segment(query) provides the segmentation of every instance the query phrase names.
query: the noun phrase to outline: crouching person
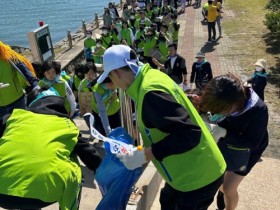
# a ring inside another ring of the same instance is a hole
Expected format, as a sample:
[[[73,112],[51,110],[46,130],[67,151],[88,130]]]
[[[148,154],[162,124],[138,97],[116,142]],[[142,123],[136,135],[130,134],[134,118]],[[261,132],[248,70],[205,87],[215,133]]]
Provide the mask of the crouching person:
[[[58,202],[61,210],[75,210],[79,208],[79,203],[82,185],[82,172],[77,158],[77,154],[88,168],[95,171],[102,160],[93,147],[79,137],[79,131],[75,124],[70,120],[64,105],[64,99],[54,94],[49,94],[44,91],[33,95],[37,98],[30,105],[27,110],[18,109],[14,109],[12,113],[4,116],[0,123],[0,183],[0,207],[8,209],[36,209],[44,207],[56,202]]]

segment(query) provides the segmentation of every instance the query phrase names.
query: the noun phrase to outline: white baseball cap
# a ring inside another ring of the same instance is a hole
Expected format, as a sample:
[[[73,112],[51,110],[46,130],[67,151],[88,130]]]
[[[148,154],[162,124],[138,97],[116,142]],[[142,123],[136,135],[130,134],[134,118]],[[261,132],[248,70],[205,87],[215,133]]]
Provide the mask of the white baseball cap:
[[[106,50],[103,56],[103,63],[104,71],[101,75],[97,81],[97,83],[101,84],[111,71],[115,70],[122,67],[129,66],[131,70],[135,72],[135,75],[138,69],[138,64],[137,66],[138,59],[136,53],[129,47],[125,45],[114,45]]]

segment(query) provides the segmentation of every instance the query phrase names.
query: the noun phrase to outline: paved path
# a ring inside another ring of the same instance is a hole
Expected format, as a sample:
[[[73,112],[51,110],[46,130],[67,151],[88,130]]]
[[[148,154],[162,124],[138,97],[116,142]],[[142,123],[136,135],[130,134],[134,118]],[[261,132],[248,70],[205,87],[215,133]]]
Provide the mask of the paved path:
[[[231,51],[231,47],[235,44],[226,33],[224,37],[215,44],[204,44],[207,39],[207,26],[201,24],[202,17],[201,12],[201,8],[197,9],[188,6],[185,13],[179,16],[178,20],[181,26],[179,36],[180,36],[178,53],[186,58],[188,71],[190,73],[192,64],[195,60],[195,56],[197,52],[202,51],[206,53],[206,57],[211,63],[214,75],[224,74],[230,71],[230,72],[238,74],[242,71],[238,63],[237,54]],[[239,190],[240,194],[240,200],[238,210],[280,210],[280,189],[278,186],[280,183],[280,155],[277,137],[272,134],[271,138],[271,142],[263,158],[263,162],[257,164],[250,174],[245,179],[241,185]],[[93,179],[93,174],[83,166],[83,173],[85,177],[85,186],[84,184],[80,210],[90,210],[95,209],[101,198],[101,196],[96,183]],[[275,125],[280,125],[280,117],[276,109],[270,107],[270,121]],[[82,119],[76,119],[77,126],[85,133],[87,129]],[[160,206],[158,200],[159,192],[151,209],[154,210],[160,210]],[[225,7],[224,18],[234,18],[234,14]],[[43,209],[47,210],[58,210],[58,205],[56,204]],[[69,52],[66,52],[64,56],[68,57],[73,51],[76,47]],[[214,202],[209,209],[214,210],[215,208]]]
[[[195,9],[192,7],[188,7],[185,13],[180,15],[178,21],[181,24],[179,36],[179,46],[178,53],[182,55],[187,61],[187,67],[189,75],[190,75],[192,65],[195,60],[195,56],[197,52],[201,51],[205,53],[207,59],[211,64],[214,76],[230,72],[238,75],[242,74],[242,69],[239,65],[238,60],[238,54],[230,49],[236,44],[226,33],[216,44],[204,44],[208,37],[207,25],[200,24],[202,19],[201,8]],[[280,159],[279,144],[279,137],[275,136],[270,131],[270,144],[264,154],[263,161],[257,164],[250,174],[246,177],[240,186],[239,191],[240,200],[237,210],[280,210],[280,190],[279,186],[280,182]],[[273,107],[269,107],[270,117],[270,123],[272,122],[280,128],[280,122],[279,109],[278,111]],[[227,9],[225,4],[224,13],[224,19],[234,18],[234,13]],[[160,210],[159,197],[159,192],[151,209],[152,210]],[[216,208],[215,201],[208,210],[215,210]]]

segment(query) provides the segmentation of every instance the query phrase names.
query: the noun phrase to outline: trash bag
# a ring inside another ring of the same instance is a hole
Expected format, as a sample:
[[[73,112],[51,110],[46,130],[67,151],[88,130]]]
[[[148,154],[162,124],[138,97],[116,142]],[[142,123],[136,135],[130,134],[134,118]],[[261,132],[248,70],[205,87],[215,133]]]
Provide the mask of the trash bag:
[[[106,154],[103,160],[96,173],[95,178],[99,186],[99,188],[103,197],[95,210],[125,210],[128,201],[134,184],[141,174],[143,170],[142,166],[133,170],[128,170],[120,160],[113,154],[111,152],[109,143],[106,142],[104,143]],[[132,137],[128,134],[124,128],[119,127],[115,129],[109,134],[109,138],[110,138],[129,144],[133,143]]]

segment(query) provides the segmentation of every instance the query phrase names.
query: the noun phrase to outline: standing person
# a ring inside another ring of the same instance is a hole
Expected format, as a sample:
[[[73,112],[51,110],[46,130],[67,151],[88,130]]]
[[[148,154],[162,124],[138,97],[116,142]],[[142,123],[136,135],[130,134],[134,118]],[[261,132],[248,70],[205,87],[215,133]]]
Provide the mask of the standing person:
[[[216,20],[219,32],[219,38],[223,38],[222,31],[221,20],[222,18],[221,13],[222,9],[222,5],[218,0],[214,0],[214,5],[218,8],[216,9],[220,12],[217,12],[217,18]]]
[[[94,47],[94,51],[92,53],[92,57],[94,61],[94,63],[98,64],[102,64],[103,62],[103,55],[106,49],[104,46],[102,46],[103,41],[102,41],[101,37],[100,39],[96,39],[96,46]]]
[[[109,26],[113,23],[113,19],[112,14],[109,9],[110,8],[104,8],[103,21],[103,26],[106,27],[111,27]]]
[[[65,107],[70,117],[72,117],[74,114],[76,110],[76,106],[75,97],[70,87],[67,82],[60,77],[61,68],[60,70],[61,65],[59,62],[53,61],[45,61],[42,65],[42,72],[37,76],[40,80],[39,82],[39,86],[43,88],[48,88],[52,87],[58,92],[60,96],[65,98]]]
[[[85,77],[84,70],[84,65],[82,64],[76,64],[74,70],[74,74],[71,79],[72,81],[72,90],[76,100],[77,103],[78,101],[78,89],[81,82],[84,78]]]
[[[267,128],[268,122],[268,111],[267,107],[254,91],[248,87],[244,87],[239,79],[235,76],[231,74],[219,76],[209,82],[203,94],[199,100],[198,106],[201,111],[207,112],[209,111],[213,114],[212,121],[217,123],[218,127],[218,137],[217,139],[219,148],[228,148],[228,150],[222,150],[228,167],[224,177],[224,182],[220,189],[217,200],[218,209],[235,210],[238,204],[238,193],[237,189],[245,177],[251,170],[258,161],[268,144],[268,140],[269,140]],[[248,158],[243,160],[245,165],[238,169],[230,170],[233,160],[237,160],[241,150],[250,152]],[[229,148],[236,153],[234,156],[229,156],[228,154]],[[226,205],[224,207],[223,197]]]
[[[206,210],[213,200],[215,193],[222,183],[226,165],[220,152],[210,133],[194,107],[185,94],[176,83],[165,74],[157,70],[151,68],[149,64],[143,65],[139,64],[135,52],[128,47],[123,45],[116,45],[105,51],[104,58],[104,72],[97,82],[102,83],[108,75],[115,85],[125,90],[128,95],[136,102],[136,110],[139,129],[144,143],[144,147],[141,151],[136,150],[130,154],[126,154],[124,156],[118,156],[127,168],[131,170],[141,166],[144,163],[151,160],[166,182],[165,187],[161,190],[160,201],[162,210],[172,210],[201,209]]]
[[[109,10],[112,15],[113,22],[113,24],[118,16],[119,18],[119,15],[117,9],[113,3],[111,2],[109,2],[108,7]]]
[[[39,209],[58,201],[60,210],[78,210],[81,190],[82,186],[82,171],[77,156],[78,155],[88,168],[95,172],[101,162],[101,158],[98,154],[93,146],[89,144],[79,137],[79,130],[69,118],[68,114],[64,106],[64,99],[58,96],[46,94],[40,90],[38,94],[34,94],[34,101],[30,105],[27,110],[15,109],[12,114],[8,115],[0,122],[0,154],[1,158],[0,163],[0,207],[7,209]],[[27,97],[32,98],[33,96]]]
[[[266,68],[267,64],[266,60],[262,59],[258,59],[256,63],[255,64],[255,71],[252,77],[247,82],[252,84],[252,87],[253,89],[262,100],[264,101],[264,91],[267,84],[267,77]]]
[[[91,88],[93,92],[93,97],[91,105],[92,105],[92,112],[95,119],[95,125],[94,125],[99,132],[103,135],[108,135],[111,131],[113,129],[121,126],[120,109],[120,104],[115,85],[112,82],[109,78],[104,79],[101,84],[95,83]]]
[[[96,43],[96,42],[92,37],[92,33],[91,31],[87,31],[86,34],[86,39],[84,41],[84,50],[86,61],[87,62],[94,62],[94,60],[92,58],[92,48],[95,47]]]
[[[206,12],[206,16],[208,25],[208,41],[205,42],[207,43],[211,43],[216,41],[216,28],[215,28],[217,16],[218,11],[216,6],[213,5],[214,0],[208,0],[208,4],[209,6]],[[213,31],[213,35],[212,37],[212,33]]]
[[[91,87],[91,83],[95,81],[96,82],[97,73],[97,69],[94,63],[86,63],[83,68],[83,72],[85,76],[83,80],[81,81],[79,86],[78,89],[79,104],[80,112],[80,116],[83,117],[85,113],[90,112],[91,112],[92,108],[91,104],[93,96],[92,88]],[[89,128],[89,123],[88,118],[85,118],[85,120]]]
[[[193,88],[193,84],[195,81],[196,88],[200,90],[203,90],[207,84],[213,77],[211,66],[211,65],[205,58],[205,54],[200,52],[196,54],[197,61],[193,63],[192,68],[192,70],[190,80],[190,84],[191,88]]]
[[[160,63],[155,59],[153,59],[153,60],[157,66],[164,70],[171,79],[179,85],[182,86],[182,82],[185,85],[187,85],[187,71],[185,59],[181,56],[177,54],[177,44],[173,43],[168,46],[168,51],[169,55],[167,59],[164,64],[164,65]]]
[[[131,29],[130,27],[129,29],[128,22],[124,21],[122,23],[122,28],[120,33],[121,35],[121,39],[125,39],[128,45],[131,46],[132,46],[132,44],[134,40],[134,35]]]
[[[29,61],[25,58],[13,50],[7,45],[0,41],[0,83],[2,83],[0,90],[0,119],[7,114],[12,113],[13,109],[18,108],[26,109],[26,99],[24,93],[23,88],[21,84],[28,84],[31,90],[38,89],[38,81],[35,75],[34,69]]]

